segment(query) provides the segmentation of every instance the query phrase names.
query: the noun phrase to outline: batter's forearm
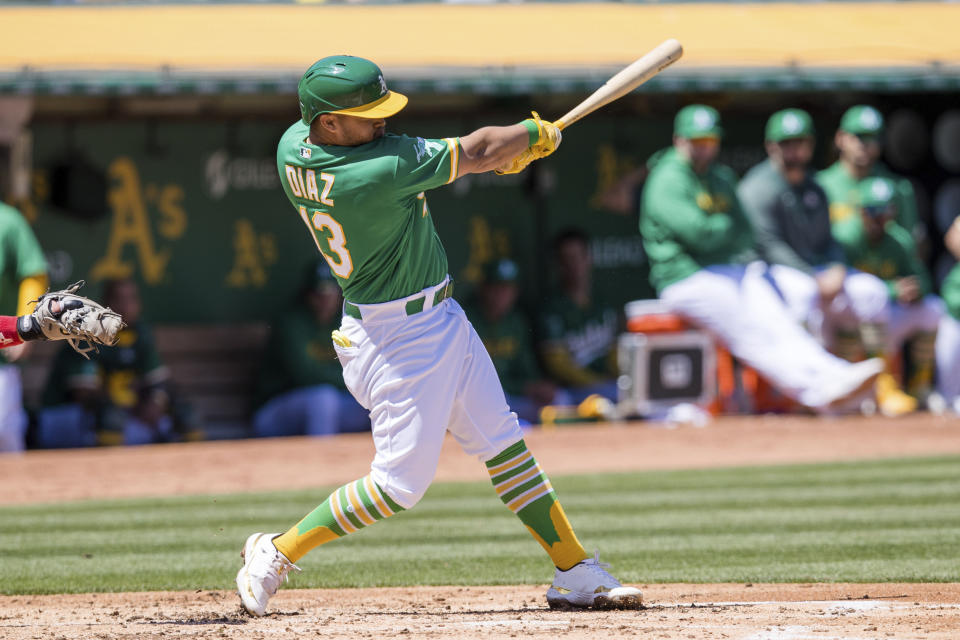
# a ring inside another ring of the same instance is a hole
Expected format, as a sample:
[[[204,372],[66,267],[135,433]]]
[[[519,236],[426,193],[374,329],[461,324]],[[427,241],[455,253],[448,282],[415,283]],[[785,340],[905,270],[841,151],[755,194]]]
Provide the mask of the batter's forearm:
[[[530,146],[531,135],[529,130],[523,123],[504,127],[483,127],[466,136],[460,138],[461,153],[459,167],[458,176],[474,173],[483,173],[502,165],[522,152]]]

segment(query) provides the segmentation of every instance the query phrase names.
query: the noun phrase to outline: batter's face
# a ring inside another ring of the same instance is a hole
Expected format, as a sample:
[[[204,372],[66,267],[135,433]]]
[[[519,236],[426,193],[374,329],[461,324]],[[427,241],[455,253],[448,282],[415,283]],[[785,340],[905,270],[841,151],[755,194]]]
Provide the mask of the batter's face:
[[[880,155],[881,150],[879,137],[869,135],[858,135],[843,131],[838,131],[835,138],[835,142],[842,159],[859,168],[869,168],[876,162]]]
[[[311,126],[310,141],[316,144],[342,146],[357,146],[369,143],[385,134],[386,119],[382,118],[362,118],[340,114],[320,114]]]
[[[716,159],[720,150],[720,139],[715,137],[689,139],[677,137],[674,140],[674,145],[681,154],[690,161],[691,165],[696,173],[704,173]]]

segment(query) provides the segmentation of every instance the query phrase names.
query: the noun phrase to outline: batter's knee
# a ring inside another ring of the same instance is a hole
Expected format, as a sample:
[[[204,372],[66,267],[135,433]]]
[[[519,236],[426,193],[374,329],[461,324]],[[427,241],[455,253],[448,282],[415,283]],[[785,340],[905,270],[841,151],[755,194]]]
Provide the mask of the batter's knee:
[[[412,477],[405,475],[401,476],[385,471],[374,468],[371,474],[373,479],[385,494],[392,500],[406,510],[413,508],[423,497],[432,481],[432,477]]]

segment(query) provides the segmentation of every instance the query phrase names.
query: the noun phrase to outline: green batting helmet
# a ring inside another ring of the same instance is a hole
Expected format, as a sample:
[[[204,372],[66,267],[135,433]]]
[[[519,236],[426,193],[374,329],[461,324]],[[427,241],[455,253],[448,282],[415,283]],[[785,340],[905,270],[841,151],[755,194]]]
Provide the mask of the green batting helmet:
[[[407,97],[389,90],[378,66],[369,60],[358,57],[341,55],[323,58],[314,63],[303,75],[297,87],[303,123],[309,124],[319,115],[325,113],[336,113],[367,118],[383,118],[391,116],[400,111],[407,104]]]

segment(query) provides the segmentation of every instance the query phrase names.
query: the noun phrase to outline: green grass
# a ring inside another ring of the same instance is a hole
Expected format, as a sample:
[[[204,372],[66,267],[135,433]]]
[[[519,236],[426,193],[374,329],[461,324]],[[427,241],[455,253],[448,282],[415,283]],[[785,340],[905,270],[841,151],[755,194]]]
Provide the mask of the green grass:
[[[599,547],[619,578],[632,582],[960,581],[960,456],[841,464],[557,477],[552,479],[580,538],[589,551]],[[283,531],[327,496],[327,490],[276,493],[84,502],[0,508],[0,594],[232,588],[242,542],[251,531]],[[436,484],[417,508],[316,550],[299,563],[305,571],[291,578],[295,587],[388,586],[422,584],[479,584],[548,583],[553,573],[544,553],[486,484]]]

